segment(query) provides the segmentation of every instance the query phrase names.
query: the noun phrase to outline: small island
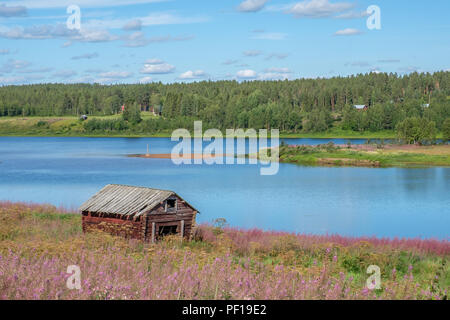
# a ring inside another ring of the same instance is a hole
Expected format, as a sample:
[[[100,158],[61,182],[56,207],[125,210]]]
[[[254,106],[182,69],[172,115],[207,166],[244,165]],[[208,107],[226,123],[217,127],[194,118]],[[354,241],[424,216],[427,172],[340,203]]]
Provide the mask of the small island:
[[[339,145],[332,142],[315,146],[299,145],[290,145],[282,144],[279,148],[279,154],[280,162],[304,165],[333,166],[376,167],[421,167],[438,166],[445,167],[450,166],[450,145],[433,145],[427,146],[413,145],[391,144],[385,145],[380,143],[376,144],[367,144],[353,145],[355,144]],[[262,160],[271,155],[272,149],[261,150],[258,155],[251,154],[246,157],[257,157]]]

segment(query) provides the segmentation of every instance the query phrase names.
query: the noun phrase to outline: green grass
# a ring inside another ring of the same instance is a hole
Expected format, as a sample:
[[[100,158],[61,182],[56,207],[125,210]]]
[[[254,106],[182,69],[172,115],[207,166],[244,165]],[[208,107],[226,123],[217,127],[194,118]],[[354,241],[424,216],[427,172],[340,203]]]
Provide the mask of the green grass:
[[[172,131],[165,131],[149,133],[136,133],[131,130],[123,131],[106,131],[102,132],[88,133],[83,130],[83,122],[79,118],[74,116],[48,117],[0,117],[0,136],[36,136],[53,137],[57,136],[78,137],[171,137]],[[358,132],[335,127],[325,132],[311,133],[297,132],[299,133],[285,132],[280,132],[280,138],[305,138],[328,139],[332,138],[349,139],[392,139],[396,138],[396,133],[392,130],[386,130],[374,132]],[[87,121],[94,119],[119,119],[122,115],[111,115],[107,116],[90,116]],[[143,120],[157,118],[151,112],[142,112],[141,116]],[[438,138],[443,137],[439,133]]]
[[[298,148],[283,146],[280,149],[280,162],[294,163],[308,165],[361,166],[388,167],[409,167],[444,166],[450,166],[450,154],[447,149],[440,154],[428,154],[424,152],[431,149],[424,149],[423,154],[420,149],[415,152],[403,152],[400,150],[393,149],[386,150],[382,149],[373,151],[359,151],[342,148],[329,148],[329,149],[317,147],[302,147]],[[337,159],[334,161],[330,160]]]

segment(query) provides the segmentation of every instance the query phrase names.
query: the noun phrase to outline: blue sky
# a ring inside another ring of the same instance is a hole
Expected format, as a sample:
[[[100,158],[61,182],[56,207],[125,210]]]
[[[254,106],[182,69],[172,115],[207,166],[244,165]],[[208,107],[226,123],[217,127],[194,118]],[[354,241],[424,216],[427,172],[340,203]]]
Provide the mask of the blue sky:
[[[9,0],[0,2],[0,85],[36,83],[72,83],[83,82],[109,84],[113,83],[182,82],[209,80],[260,80],[329,77],[371,72],[394,72],[401,74],[412,72],[431,72],[450,69],[450,21],[447,17],[450,11],[450,0],[423,1],[389,0],[305,0],[116,0]],[[367,8],[372,5],[379,6],[381,15],[381,30],[368,30],[366,22],[368,18]],[[81,12],[80,29],[68,30],[66,22],[71,14],[66,11],[70,5],[77,5]]]

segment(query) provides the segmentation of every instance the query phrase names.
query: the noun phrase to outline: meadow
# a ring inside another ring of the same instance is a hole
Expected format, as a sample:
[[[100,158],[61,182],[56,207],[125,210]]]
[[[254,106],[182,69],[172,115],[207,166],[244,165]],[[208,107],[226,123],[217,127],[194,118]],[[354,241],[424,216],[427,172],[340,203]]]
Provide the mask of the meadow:
[[[335,235],[305,235],[255,230],[243,230],[227,227],[224,220],[218,220],[212,225],[199,225],[191,241],[182,241],[176,236],[168,237],[154,245],[115,237],[102,233],[83,234],[81,228],[81,217],[64,209],[47,205],[1,202],[0,207],[0,299],[238,299],[417,299],[436,300],[447,299],[450,282],[450,245],[449,241],[410,239],[352,238]],[[378,265],[381,271],[381,289],[369,290],[365,284],[369,276],[366,272],[368,265]],[[69,290],[65,283],[71,274],[66,273],[68,265],[78,265],[81,271],[81,290]]]

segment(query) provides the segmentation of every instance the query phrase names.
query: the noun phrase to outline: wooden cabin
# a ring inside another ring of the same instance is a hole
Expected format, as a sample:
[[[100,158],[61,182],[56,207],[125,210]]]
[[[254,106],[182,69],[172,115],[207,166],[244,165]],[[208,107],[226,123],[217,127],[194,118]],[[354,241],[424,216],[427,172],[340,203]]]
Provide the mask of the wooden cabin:
[[[173,191],[162,190],[149,188],[109,184],[102,189],[80,207],[82,215],[82,224],[83,232],[88,232],[97,229],[111,234],[153,243],[165,235],[177,234],[189,241],[192,228],[195,223],[195,218],[198,211]]]

